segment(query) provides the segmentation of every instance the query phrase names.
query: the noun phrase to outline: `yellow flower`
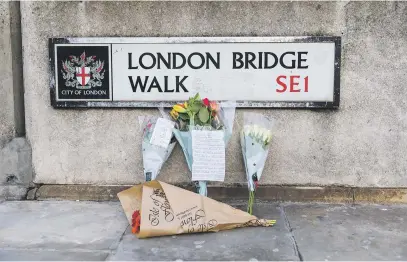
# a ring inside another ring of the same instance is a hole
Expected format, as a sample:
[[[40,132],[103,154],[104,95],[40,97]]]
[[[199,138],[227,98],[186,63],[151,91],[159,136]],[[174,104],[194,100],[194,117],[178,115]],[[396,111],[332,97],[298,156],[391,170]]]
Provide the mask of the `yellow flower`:
[[[178,104],[173,106],[173,110],[175,110],[177,112],[181,113],[185,113],[186,111],[186,109],[185,109],[183,104]]]
[[[170,111],[170,113],[171,117],[175,120],[177,120],[179,115],[178,112],[177,113],[174,109]]]

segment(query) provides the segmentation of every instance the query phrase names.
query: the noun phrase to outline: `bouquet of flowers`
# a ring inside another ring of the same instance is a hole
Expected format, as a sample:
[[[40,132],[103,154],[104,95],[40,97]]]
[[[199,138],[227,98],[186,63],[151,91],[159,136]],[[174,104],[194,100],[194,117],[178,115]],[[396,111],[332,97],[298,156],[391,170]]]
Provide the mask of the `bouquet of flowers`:
[[[210,101],[207,98],[201,99],[198,93],[193,97],[189,98],[189,100],[183,103],[174,105],[170,113],[175,122],[174,134],[182,148],[190,171],[192,172],[192,180],[194,180],[194,172],[196,165],[198,165],[196,160],[194,166],[194,152],[193,143],[198,139],[193,140],[199,132],[208,134],[208,131],[220,131],[217,133],[211,133],[217,137],[221,136],[222,143],[214,146],[223,146],[223,162],[224,160],[225,156],[224,148],[232,134],[235,111],[235,102],[228,102],[218,103],[214,101]],[[206,181],[199,181],[197,185],[198,192],[202,195],[207,195],[207,188]],[[211,152],[206,152],[206,155],[215,158],[222,158],[222,156],[217,156]],[[199,164],[202,169],[203,164],[210,168],[210,162],[204,163],[201,160]],[[215,181],[223,181],[224,177],[224,166],[223,168],[223,178]],[[208,144],[210,140],[208,137]]]
[[[160,171],[163,164],[167,160],[176,144],[176,140],[173,135],[172,130],[173,132],[174,123],[171,121],[163,118],[152,116],[140,117],[139,120],[140,126],[143,133],[142,148],[143,164],[145,180],[148,181],[155,180]]]
[[[234,208],[228,205],[189,191],[155,180],[138,185],[118,193],[118,197],[128,220],[132,228],[132,232],[139,238],[145,238],[158,236],[171,235],[190,233],[214,232],[236,228],[254,226],[262,226],[269,227],[275,224],[277,220],[272,220],[260,219],[243,211]]]
[[[271,128],[272,128],[273,121],[268,119],[261,114],[255,113],[244,113],[244,127],[241,133],[241,143],[244,162],[245,164],[246,174],[248,182],[249,195],[248,208],[248,213],[252,215],[252,207],[254,202],[255,192],[262,174],[268,154],[270,142],[271,142],[272,134]]]

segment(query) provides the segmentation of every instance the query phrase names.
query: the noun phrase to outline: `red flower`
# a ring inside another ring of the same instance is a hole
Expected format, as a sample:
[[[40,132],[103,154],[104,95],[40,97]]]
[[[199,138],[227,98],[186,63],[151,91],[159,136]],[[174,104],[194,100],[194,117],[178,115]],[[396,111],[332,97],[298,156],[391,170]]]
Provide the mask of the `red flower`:
[[[139,233],[140,229],[141,219],[141,215],[139,210],[137,210],[133,213],[132,218],[132,233],[137,234],[135,233]]]
[[[140,216],[140,212],[141,211],[137,210],[133,213],[132,218],[134,219],[139,216]]]
[[[202,101],[205,106],[209,106],[209,102],[208,98],[204,98]]]

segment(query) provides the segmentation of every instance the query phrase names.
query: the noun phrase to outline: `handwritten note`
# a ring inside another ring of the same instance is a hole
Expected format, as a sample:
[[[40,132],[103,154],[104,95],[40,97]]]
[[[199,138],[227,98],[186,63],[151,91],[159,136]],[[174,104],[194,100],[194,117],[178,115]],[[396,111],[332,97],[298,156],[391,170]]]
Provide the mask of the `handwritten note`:
[[[192,151],[193,155],[192,174],[192,181],[224,181],[225,175],[225,152],[224,131],[214,131],[192,130]]]
[[[167,148],[172,136],[172,131],[174,124],[172,121],[162,118],[158,118],[154,128],[154,130],[151,137],[150,142],[153,145],[159,146],[165,148]]]

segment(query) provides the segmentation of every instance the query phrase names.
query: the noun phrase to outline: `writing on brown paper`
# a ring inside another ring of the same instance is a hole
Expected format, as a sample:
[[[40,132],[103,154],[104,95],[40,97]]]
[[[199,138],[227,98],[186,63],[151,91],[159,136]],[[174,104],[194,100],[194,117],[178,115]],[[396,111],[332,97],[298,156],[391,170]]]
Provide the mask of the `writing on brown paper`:
[[[154,208],[150,209],[149,220],[151,225],[153,226],[157,226],[159,223],[159,209],[156,208],[156,207],[152,207]]]
[[[165,221],[170,222],[174,220],[174,214],[172,210],[164,192],[162,189],[155,188],[154,187],[153,192],[150,196],[151,200],[152,200],[154,205],[156,206],[151,209],[150,210],[149,219],[152,226],[157,226],[160,222],[160,217],[162,218],[159,213],[163,213]]]
[[[197,206],[193,207],[186,210],[177,214],[178,219],[181,221],[180,224],[182,228],[186,229],[188,233],[197,232],[205,232],[210,230],[215,227],[218,223],[215,219],[212,219],[207,222],[206,221],[206,215],[204,210],[200,208],[199,210]]]

